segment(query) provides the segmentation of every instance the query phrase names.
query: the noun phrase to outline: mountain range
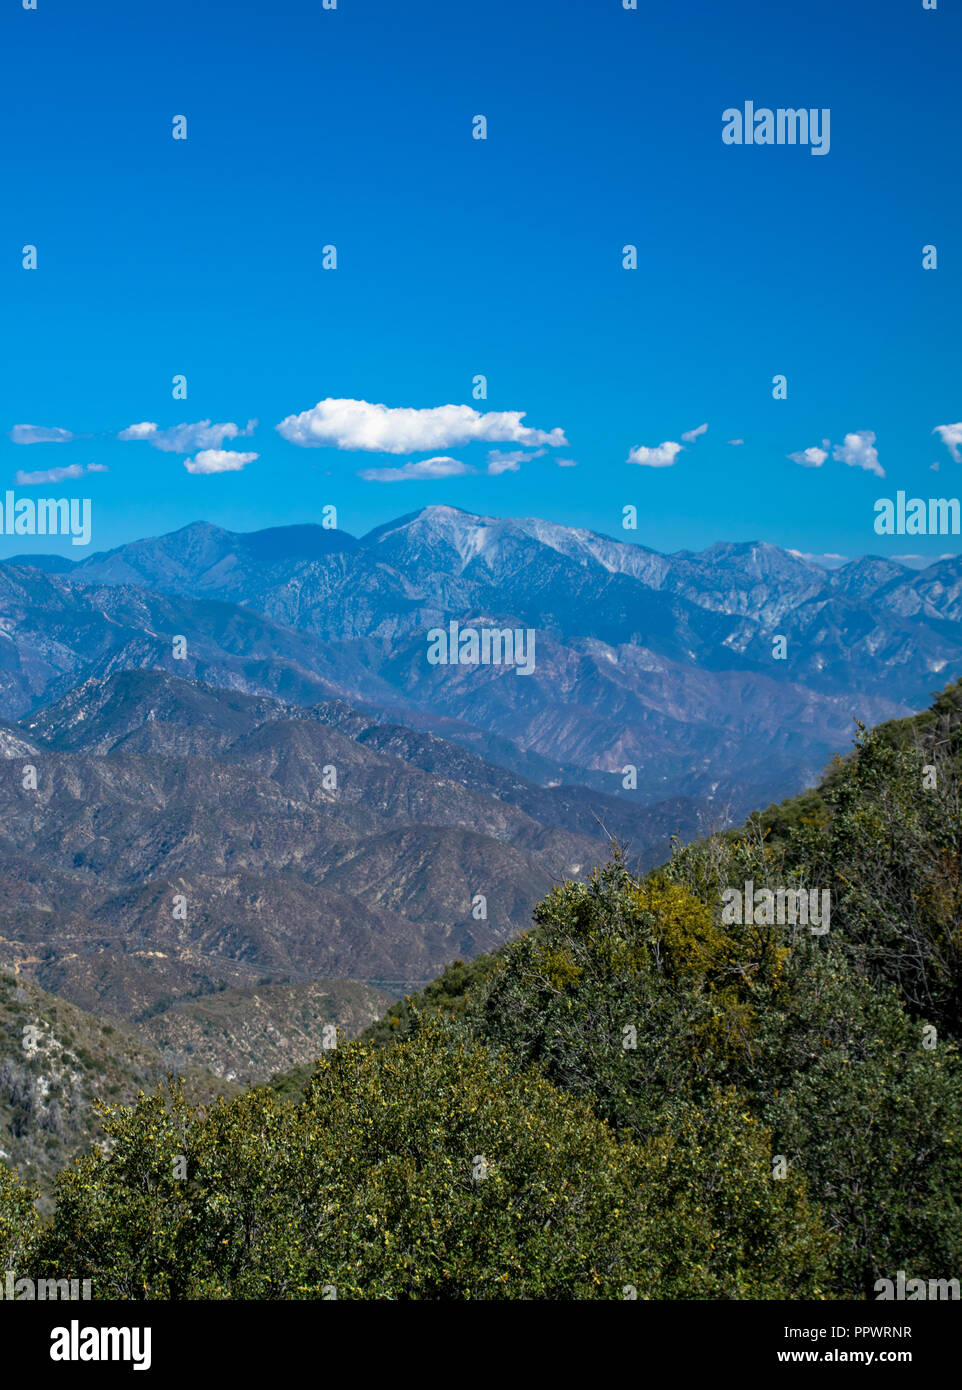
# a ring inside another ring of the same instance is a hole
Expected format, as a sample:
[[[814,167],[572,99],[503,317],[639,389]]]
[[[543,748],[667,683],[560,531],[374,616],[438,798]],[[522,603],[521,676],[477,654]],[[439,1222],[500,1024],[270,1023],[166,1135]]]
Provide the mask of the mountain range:
[[[202,523],[77,561],[24,555],[0,564],[0,1091],[4,1145],[19,1166],[44,1176],[94,1132],[93,1094],[127,1098],[171,1069],[185,1075],[200,1098],[306,1064],[320,1052],[330,1022],[349,1038],[371,1024],[398,995],[422,987],[452,961],[493,951],[528,925],[533,907],[558,880],[584,877],[607,859],[614,838],[642,870],[669,857],[672,836],[685,840],[803,788],[850,742],[853,717],[872,724],[921,708],[962,659],[962,561],[957,557],[917,570],[871,556],[831,570],[762,542],[663,555],[641,546],[533,519],[503,520],[434,506],[357,538],[316,525],[237,534]],[[538,650],[532,676],[495,666],[433,666],[425,659],[428,630],[451,622],[535,630]]]
[[[607,833],[647,847],[649,859],[665,852],[664,815],[588,789],[542,788],[424,732],[373,721],[339,702],[299,707],[190,682],[157,670],[132,670],[88,679],[53,706],[3,730],[9,770],[0,783],[0,962],[82,1007],[134,1021],[146,1018],[175,999],[270,981],[352,978],[399,990],[428,980],[452,957],[485,951],[526,926],[533,903],[560,877],[580,875],[605,856]]]
[[[873,556],[830,570],[766,543],[718,544],[698,553],[664,555],[637,544],[535,519],[505,520],[434,505],[356,538],[309,524],[242,534],[199,523],[75,562],[22,555],[0,566],[0,714],[14,720],[60,698],[81,681],[136,667],[157,667],[210,684],[306,706],[338,699],[380,720],[432,733],[541,785],[577,784],[649,806],[682,790],[702,814],[725,820],[807,785],[849,740],[854,716],[870,724],[912,712],[957,670],[962,652],[962,557],[951,557],[919,571]],[[427,631],[454,620],[537,631],[537,665],[531,678],[489,666],[431,666],[425,659]],[[187,638],[183,660],[171,654],[174,635]],[[636,787],[624,787],[625,767],[636,768]],[[773,657],[778,636],[785,639],[785,659]]]

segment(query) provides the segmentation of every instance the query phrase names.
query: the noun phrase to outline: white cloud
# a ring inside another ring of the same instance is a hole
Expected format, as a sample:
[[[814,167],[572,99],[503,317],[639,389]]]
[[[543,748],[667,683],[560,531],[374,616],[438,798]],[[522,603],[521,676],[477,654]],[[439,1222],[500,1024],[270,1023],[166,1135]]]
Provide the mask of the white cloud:
[[[553,447],[567,444],[563,431],[559,427],[547,432],[522,425],[525,412],[479,412],[465,405],[447,405],[429,408],[393,408],[360,400],[327,398],[311,409],[285,418],[275,428],[290,443],[310,447],[330,446],[342,449],[396,454],[459,447],[476,441],[496,443],[510,442],[528,447],[546,445]]]
[[[207,451],[219,451],[225,441],[251,435],[258,424],[256,420],[249,420],[245,429],[232,422],[214,424],[208,419],[194,423],[187,423],[161,430],[152,422],[142,422],[126,428],[119,433],[118,438],[124,441],[145,441],[163,452],[191,453],[196,450]]]
[[[932,433],[938,433],[946,446],[955,462],[962,462],[962,454],[959,447],[962,443],[962,421],[954,424],[936,426]]]
[[[707,432],[708,424],[706,423],[698,427],[686,432],[681,435],[681,439],[687,443],[694,443],[699,436]]]
[[[676,442],[666,441],[657,446],[635,446],[630,449],[627,462],[640,465],[659,468],[673,466],[677,453],[682,451],[683,446]]]
[[[108,472],[107,466],[91,463],[85,467],[77,464],[32,472],[28,472],[21,470],[16,473],[14,480],[15,485],[22,486],[42,485],[79,478],[86,472]]]
[[[875,474],[880,477],[885,477],[885,473],[879,462],[878,455],[875,445],[876,435],[872,430],[863,430],[846,434],[842,445],[835,445],[833,456],[836,461],[840,461],[850,466],[857,467]]]
[[[541,457],[546,453],[543,448],[529,453],[522,450],[506,451],[491,450],[487,456],[487,472],[492,475],[497,475],[507,471],[519,471],[520,463]]]
[[[74,437],[71,431],[57,427],[45,427],[26,424],[16,424],[10,432],[12,443],[26,445],[37,443],[55,443],[71,441]]]
[[[386,482],[413,480],[431,480],[473,473],[475,470],[458,460],[447,456],[438,456],[423,460],[409,462],[399,467],[373,468],[359,471],[358,476],[367,481]]]
[[[118,438],[123,441],[148,439],[157,434],[158,430],[156,423],[148,422],[142,422],[130,426],[119,432]]]
[[[794,556],[830,569],[837,568],[848,562],[849,557],[838,553],[812,553],[804,552],[794,549],[789,549],[788,553]]]
[[[557,459],[556,461],[558,466],[565,468],[574,467],[578,466],[577,461],[570,459]]]
[[[85,473],[82,465],[75,464],[68,466],[33,472],[17,471],[14,480],[15,485],[25,486],[49,484],[81,477]]]
[[[795,463],[808,468],[820,468],[828,458],[828,447],[811,446],[803,450],[790,453],[787,457]]]
[[[744,444],[744,439],[740,438],[734,438],[727,441],[728,444],[734,446],[740,446]]]
[[[254,452],[234,452],[217,449],[206,449],[198,452],[195,457],[184,461],[184,466],[190,474],[210,474],[242,470],[247,464],[256,460],[260,455]]]

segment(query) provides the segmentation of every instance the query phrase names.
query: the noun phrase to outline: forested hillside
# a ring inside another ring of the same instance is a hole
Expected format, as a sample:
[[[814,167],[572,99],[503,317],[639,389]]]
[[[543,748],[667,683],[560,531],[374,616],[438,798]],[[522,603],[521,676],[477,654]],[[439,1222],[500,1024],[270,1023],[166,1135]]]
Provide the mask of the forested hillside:
[[[394,1007],[358,1041],[330,1051],[309,1075],[294,1073],[203,1110],[174,1088],[104,1109],[107,1145],[60,1175],[53,1221],[37,1220],[27,1191],[0,1167],[0,1259],[36,1277],[89,1277],[98,1298],[353,1298],[481,1299],[872,1298],[879,1278],[962,1276],[962,1061],[959,1051],[962,944],[962,684],[953,684],[924,715],[864,731],[814,790],[752,817],[744,826],[677,849],[670,862],[639,879],[619,847],[588,882],[563,881],[537,907],[534,927],[490,956],[452,966],[427,990]]]
[[[0,1159],[44,1190],[43,1209],[48,1208],[47,1189],[57,1171],[73,1156],[90,1148],[101,1134],[95,1107],[99,1100],[132,1103],[143,1090],[162,1083],[170,1070],[167,1058],[141,1033],[120,1023],[99,1018],[43,990],[29,980],[0,973]],[[180,1069],[188,1096],[196,1102],[209,1101],[218,1094],[233,1095],[241,1088],[206,1068],[198,1054],[184,1058]]]

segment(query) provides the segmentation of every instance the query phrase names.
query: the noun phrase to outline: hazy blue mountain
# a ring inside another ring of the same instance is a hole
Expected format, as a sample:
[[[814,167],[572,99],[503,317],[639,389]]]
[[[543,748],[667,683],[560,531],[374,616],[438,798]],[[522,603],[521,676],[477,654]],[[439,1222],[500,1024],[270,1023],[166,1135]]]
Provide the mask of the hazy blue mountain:
[[[683,794],[734,816],[807,784],[849,740],[853,717],[873,723],[918,709],[962,662],[962,560],[956,557],[918,570],[871,556],[830,569],[766,543],[717,543],[703,551],[665,555],[629,542],[540,520],[483,517],[434,505],[377,528],[362,539],[308,525],[238,535],[204,523],[88,557],[62,576],[0,566],[0,619],[13,648],[0,669],[0,713],[9,719],[58,697],[89,674],[99,679],[132,666],[162,666],[173,673],[301,705],[340,699],[377,721],[433,733],[534,783],[577,783],[647,805]],[[454,618],[463,625],[534,628],[538,645],[535,673],[521,678],[510,668],[428,665],[425,634]],[[187,664],[172,661],[168,645],[173,631],[189,636]],[[778,636],[787,639],[787,659],[772,659]],[[624,787],[625,768],[637,768],[637,790]]]

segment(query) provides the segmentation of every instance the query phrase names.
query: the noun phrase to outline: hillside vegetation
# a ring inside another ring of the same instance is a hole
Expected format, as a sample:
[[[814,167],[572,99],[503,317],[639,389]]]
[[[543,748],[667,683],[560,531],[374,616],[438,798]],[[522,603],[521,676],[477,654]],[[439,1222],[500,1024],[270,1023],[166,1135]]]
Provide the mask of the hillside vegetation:
[[[353,1037],[380,1015],[390,997],[362,983],[348,980],[322,980],[306,982],[269,984],[256,988],[217,991],[192,1000],[183,1000],[138,1026],[138,1033],[159,1049],[168,1068],[179,1074],[191,1066],[201,1066],[218,1077],[248,1085],[266,1080],[282,1066],[309,1064],[335,1042],[337,1035]]]
[[[170,1069],[162,1055],[131,1028],[102,1020],[24,980],[0,973],[0,1159],[46,1192],[50,1180],[75,1154],[87,1151],[103,1139],[96,1109],[98,1099],[114,1103],[133,1102],[141,1092],[164,1081]],[[185,1093],[197,1102],[209,1101],[219,1094],[235,1094],[239,1088],[218,1078],[194,1061],[183,1066]]]
[[[873,1298],[876,1279],[962,1275],[962,1058],[959,1051],[962,932],[962,685],[948,686],[925,715],[866,731],[813,791],[750,818],[745,826],[678,849],[666,865],[638,878],[619,849],[587,882],[563,881],[540,902],[532,929],[487,957],[450,967],[428,990],[394,1007],[358,1041],[336,1048],[314,1067],[204,1109],[173,1087],[104,1111],[108,1145],[59,1175],[53,1221],[37,1221],[26,1190],[0,1168],[0,1258],[38,1277],[90,1277],[100,1298],[353,1298],[478,1299]],[[829,891],[830,913],[819,925],[772,919],[789,892]],[[751,912],[733,912],[732,893],[754,892]]]

